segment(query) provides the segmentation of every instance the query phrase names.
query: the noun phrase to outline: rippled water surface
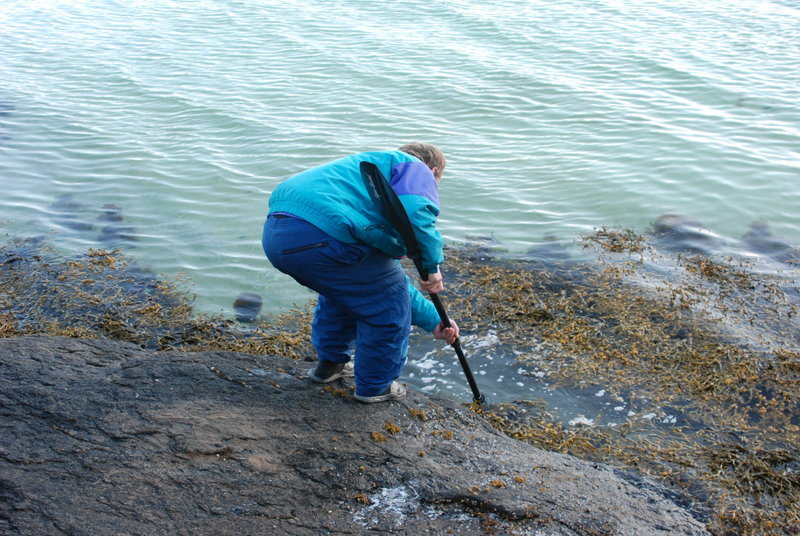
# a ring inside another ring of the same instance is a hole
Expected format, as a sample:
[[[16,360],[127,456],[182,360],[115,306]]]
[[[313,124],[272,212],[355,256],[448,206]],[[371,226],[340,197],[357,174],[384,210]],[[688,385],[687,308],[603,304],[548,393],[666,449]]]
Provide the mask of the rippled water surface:
[[[439,143],[449,158],[442,190],[441,230],[450,241],[461,242],[472,234],[492,235],[514,253],[551,238],[568,241],[601,225],[630,226],[643,231],[663,212],[678,212],[733,240],[743,235],[754,220],[766,220],[774,236],[800,244],[800,111],[800,12],[791,1],[763,0],[622,2],[613,0],[535,1],[412,0],[384,1],[156,0],[4,0],[0,6],[0,219],[7,234],[30,236],[49,233],[64,250],[121,246],[158,273],[187,275],[201,312],[227,312],[240,291],[262,294],[267,312],[304,300],[310,295],[265,262],[259,240],[269,192],[287,175],[350,152],[395,147],[412,139]]]

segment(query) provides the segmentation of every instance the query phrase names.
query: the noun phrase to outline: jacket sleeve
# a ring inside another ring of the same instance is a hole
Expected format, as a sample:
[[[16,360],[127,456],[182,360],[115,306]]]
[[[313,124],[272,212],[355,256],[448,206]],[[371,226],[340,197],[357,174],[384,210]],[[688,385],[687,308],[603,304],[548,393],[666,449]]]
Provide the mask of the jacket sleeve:
[[[431,273],[438,272],[438,266],[444,261],[443,247],[444,243],[442,236],[436,228],[436,223],[439,212],[439,203],[437,185],[431,170],[422,162],[415,161],[401,163],[393,167],[390,182],[407,212],[410,221],[415,230],[420,247],[423,267]]]
[[[407,283],[409,290],[411,300],[412,324],[421,328],[429,332],[433,331],[439,323],[440,319],[436,310],[432,302],[424,297],[422,293],[413,285],[407,276]]]

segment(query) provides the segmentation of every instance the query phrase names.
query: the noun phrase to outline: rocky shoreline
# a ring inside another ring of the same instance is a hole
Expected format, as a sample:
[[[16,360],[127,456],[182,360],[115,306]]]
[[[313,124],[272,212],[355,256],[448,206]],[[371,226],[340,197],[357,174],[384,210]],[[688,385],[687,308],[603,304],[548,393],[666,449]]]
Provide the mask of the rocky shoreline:
[[[452,402],[411,390],[404,401],[365,407],[352,399],[349,385],[338,382],[323,389],[302,378],[307,363],[278,357],[229,352],[158,352],[125,342],[41,336],[0,338],[0,366],[2,429],[0,439],[0,533],[12,535],[166,534],[219,535],[275,534],[298,535],[335,534],[491,534],[596,536],[707,535],[704,525],[675,503],[658,484],[627,477],[614,468],[535,448],[501,434],[476,414]]]

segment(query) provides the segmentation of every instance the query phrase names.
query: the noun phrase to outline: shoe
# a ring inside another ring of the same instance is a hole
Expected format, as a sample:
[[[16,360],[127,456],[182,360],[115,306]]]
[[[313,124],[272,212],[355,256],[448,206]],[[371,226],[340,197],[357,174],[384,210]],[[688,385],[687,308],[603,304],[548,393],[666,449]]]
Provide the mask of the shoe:
[[[373,396],[364,396],[356,394],[355,393],[354,398],[359,401],[365,403],[375,403],[394,400],[400,400],[406,396],[406,388],[401,384],[395,381],[394,380],[385,393]]]
[[[354,366],[352,361],[345,363],[340,363],[329,361],[319,361],[315,369],[308,372],[308,378],[317,383],[329,383],[341,378],[354,376]]]

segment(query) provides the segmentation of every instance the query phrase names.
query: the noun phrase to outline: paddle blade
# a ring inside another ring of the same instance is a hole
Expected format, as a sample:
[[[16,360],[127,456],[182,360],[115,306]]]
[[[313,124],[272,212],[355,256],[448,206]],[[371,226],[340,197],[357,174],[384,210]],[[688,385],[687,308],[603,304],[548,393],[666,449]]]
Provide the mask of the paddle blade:
[[[413,260],[422,278],[427,280],[427,271],[421,267],[421,252],[417,238],[406,211],[399,198],[376,165],[372,162],[362,161],[359,166],[367,191],[380,211],[390,224],[399,234],[406,248],[406,255]]]

